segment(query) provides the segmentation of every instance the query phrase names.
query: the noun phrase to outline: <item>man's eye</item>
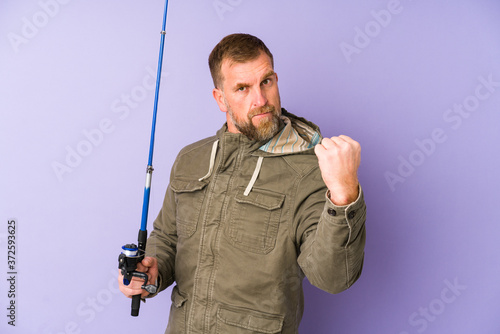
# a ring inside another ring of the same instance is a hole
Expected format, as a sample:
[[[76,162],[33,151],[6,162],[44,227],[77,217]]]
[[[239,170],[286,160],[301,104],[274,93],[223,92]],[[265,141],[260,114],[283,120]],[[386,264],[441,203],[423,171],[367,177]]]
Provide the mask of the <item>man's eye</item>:
[[[272,81],[270,79],[266,79],[261,83],[264,85],[266,85],[270,83]]]
[[[239,86],[238,91],[242,92],[246,90],[246,87],[240,87]]]

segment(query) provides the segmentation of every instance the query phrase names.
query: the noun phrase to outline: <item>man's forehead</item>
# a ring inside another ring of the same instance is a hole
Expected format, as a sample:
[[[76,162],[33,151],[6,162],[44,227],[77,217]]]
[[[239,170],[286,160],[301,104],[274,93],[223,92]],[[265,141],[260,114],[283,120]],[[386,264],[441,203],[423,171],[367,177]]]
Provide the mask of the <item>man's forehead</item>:
[[[227,58],[222,62],[221,71],[224,77],[224,78],[231,77],[235,79],[239,77],[243,77],[249,75],[260,75],[267,76],[274,73],[272,65],[271,60],[266,54],[262,53],[259,57],[258,57],[245,62],[241,62],[231,59]]]

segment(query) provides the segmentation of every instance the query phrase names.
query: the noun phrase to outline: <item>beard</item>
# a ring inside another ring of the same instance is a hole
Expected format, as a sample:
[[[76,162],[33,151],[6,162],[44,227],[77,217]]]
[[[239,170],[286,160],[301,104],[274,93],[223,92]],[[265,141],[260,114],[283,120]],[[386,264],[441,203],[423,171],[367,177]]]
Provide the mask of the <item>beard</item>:
[[[240,132],[252,140],[259,141],[265,141],[271,139],[277,132],[279,128],[281,111],[276,109],[273,105],[268,105],[252,109],[247,115],[247,120],[239,119],[226,101],[225,102],[231,121]],[[259,121],[257,126],[254,125],[252,121],[253,116],[259,115],[265,113],[270,113],[272,117],[270,119],[266,117]]]

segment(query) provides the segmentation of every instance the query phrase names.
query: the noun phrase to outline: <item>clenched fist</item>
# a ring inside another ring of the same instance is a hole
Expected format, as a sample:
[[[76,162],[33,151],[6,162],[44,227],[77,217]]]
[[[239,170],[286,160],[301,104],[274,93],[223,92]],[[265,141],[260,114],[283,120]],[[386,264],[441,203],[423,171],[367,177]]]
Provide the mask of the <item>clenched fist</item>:
[[[330,192],[330,200],[336,205],[340,206],[349,204],[353,202],[358,198],[359,186],[357,175],[357,171],[360,164],[361,155],[360,157],[361,148],[358,142],[345,135],[341,135],[337,137],[324,138],[321,143],[315,146],[315,153],[318,158],[319,165],[323,179]]]

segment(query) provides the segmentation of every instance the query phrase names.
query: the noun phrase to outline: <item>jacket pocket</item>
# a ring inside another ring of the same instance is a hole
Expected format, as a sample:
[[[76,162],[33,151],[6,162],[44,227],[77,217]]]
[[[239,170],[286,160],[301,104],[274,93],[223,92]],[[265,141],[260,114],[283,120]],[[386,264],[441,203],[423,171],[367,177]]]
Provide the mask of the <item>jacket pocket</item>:
[[[281,333],[283,324],[283,316],[264,313],[252,310],[233,307],[225,305],[221,305],[218,309],[217,314],[217,334],[223,334],[227,333],[236,334],[250,334],[265,333],[270,334]]]
[[[175,179],[171,182],[170,187],[175,194],[176,208],[176,218],[177,232],[179,237],[187,238],[193,235],[197,228],[197,225],[205,192],[203,191],[207,184],[207,182],[201,182],[197,180],[183,180]]]
[[[281,210],[285,195],[267,190],[253,188],[248,196],[243,195],[244,187],[239,187],[236,195],[230,221],[227,230],[227,234],[233,246],[243,250],[261,254],[266,254],[273,250],[275,245],[278,232]]]
[[[172,291],[171,300],[172,301],[169,318],[168,325],[165,333],[173,333],[178,334],[185,333],[186,329],[186,308],[185,304],[188,299],[181,294],[177,286],[175,286]]]

